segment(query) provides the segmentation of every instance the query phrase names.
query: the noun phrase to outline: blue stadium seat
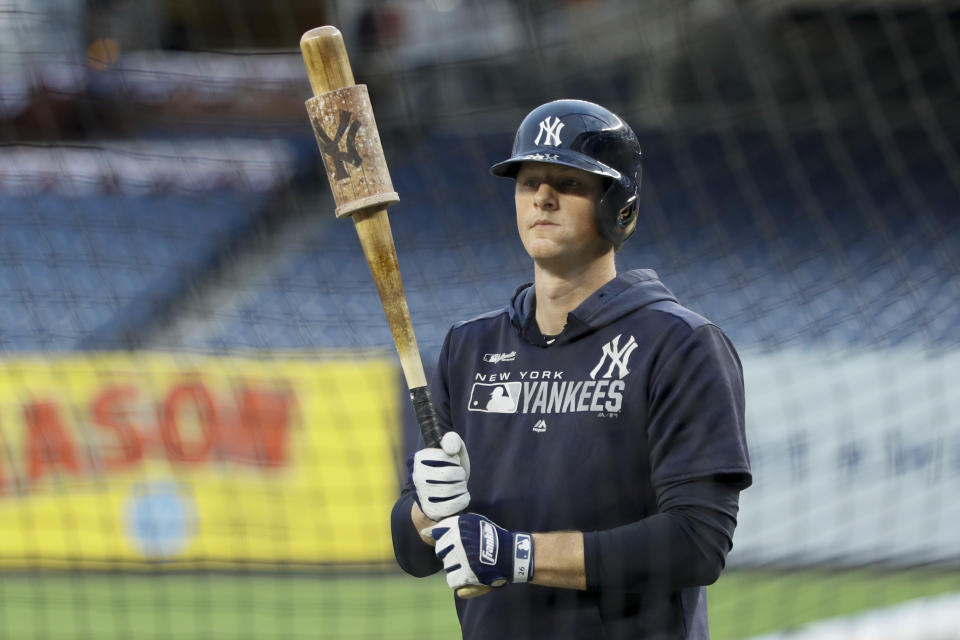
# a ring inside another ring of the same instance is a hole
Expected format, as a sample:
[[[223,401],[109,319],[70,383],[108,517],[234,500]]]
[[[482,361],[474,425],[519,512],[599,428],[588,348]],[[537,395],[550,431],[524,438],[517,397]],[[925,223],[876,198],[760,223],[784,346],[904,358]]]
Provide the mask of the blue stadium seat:
[[[5,351],[62,350],[74,348],[98,329],[129,313],[137,314],[180,286],[184,274],[200,266],[216,252],[223,240],[258,213],[265,196],[225,191],[186,196],[171,193],[150,196],[100,195],[72,197],[50,193],[30,196],[0,195],[0,256],[0,295],[5,301],[7,315],[18,320],[0,326]]]
[[[814,343],[871,346],[912,343],[957,345],[960,325],[960,225],[956,225],[958,189],[926,134],[896,131],[893,141],[906,165],[895,166],[868,132],[851,130],[829,139],[824,133],[803,132],[776,139],[764,133],[695,134],[640,132],[647,160],[639,230],[617,257],[619,268],[654,267],[683,302],[720,324],[738,346],[767,348]],[[86,334],[164,292],[175,291],[183,274],[198,268],[261,207],[264,200],[238,191],[196,196],[177,194],[146,197],[101,196],[75,199],[52,195],[31,198],[0,196],[0,345],[4,350],[71,349]],[[516,237],[509,183],[487,176],[489,164],[510,152],[503,135],[449,135],[407,143],[404,153],[416,160],[393,168],[393,180],[402,200],[390,213],[416,332],[424,355],[437,351],[450,324],[504,305],[517,285],[532,279],[532,268]],[[214,335],[185,339],[189,349],[285,349],[392,348],[392,341],[352,224],[329,224],[318,244],[291,250],[274,271],[240,284],[245,302],[222,321]]]

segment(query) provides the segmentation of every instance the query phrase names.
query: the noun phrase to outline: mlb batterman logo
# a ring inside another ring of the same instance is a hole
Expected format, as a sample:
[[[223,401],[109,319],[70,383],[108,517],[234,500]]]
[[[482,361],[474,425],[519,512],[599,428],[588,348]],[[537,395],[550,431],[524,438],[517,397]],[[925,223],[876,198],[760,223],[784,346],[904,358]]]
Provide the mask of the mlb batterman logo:
[[[474,383],[471,393],[468,410],[492,413],[516,413],[518,406],[518,402],[521,391],[521,381],[501,383]]]
[[[516,534],[515,558],[523,560],[528,560],[531,547],[531,537],[527,534]]]
[[[508,353],[488,353],[483,355],[483,361],[486,362],[496,364],[502,362],[511,362],[515,360],[516,356],[516,351],[512,351]]]

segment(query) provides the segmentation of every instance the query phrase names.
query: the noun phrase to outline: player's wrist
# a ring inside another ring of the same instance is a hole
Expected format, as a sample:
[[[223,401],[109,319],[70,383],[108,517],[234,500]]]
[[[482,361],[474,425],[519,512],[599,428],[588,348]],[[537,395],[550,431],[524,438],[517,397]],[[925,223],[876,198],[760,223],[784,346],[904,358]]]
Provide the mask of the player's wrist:
[[[427,544],[431,546],[435,546],[435,540],[424,535],[423,531],[436,524],[436,522],[428,518],[423,512],[418,503],[415,501],[411,504],[410,517],[412,523],[421,539]]]
[[[533,580],[534,572],[534,547],[532,534],[524,532],[515,532],[512,534],[513,542],[513,575],[512,582],[517,583],[525,583]]]

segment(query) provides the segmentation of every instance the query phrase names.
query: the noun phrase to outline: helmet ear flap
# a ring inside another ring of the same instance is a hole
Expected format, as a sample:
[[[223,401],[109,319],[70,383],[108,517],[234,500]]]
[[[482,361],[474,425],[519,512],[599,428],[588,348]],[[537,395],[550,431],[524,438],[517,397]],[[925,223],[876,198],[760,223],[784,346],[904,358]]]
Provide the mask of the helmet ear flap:
[[[613,180],[599,201],[596,210],[597,226],[602,236],[618,247],[633,233],[639,210],[638,190],[631,179],[624,177],[618,180]]]

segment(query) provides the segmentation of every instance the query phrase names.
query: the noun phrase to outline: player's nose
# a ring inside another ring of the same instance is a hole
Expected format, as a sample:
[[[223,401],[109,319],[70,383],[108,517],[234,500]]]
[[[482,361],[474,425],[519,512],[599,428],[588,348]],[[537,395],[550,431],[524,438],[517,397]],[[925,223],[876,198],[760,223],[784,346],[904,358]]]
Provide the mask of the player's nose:
[[[553,188],[547,181],[543,181],[539,185],[534,197],[534,201],[538,208],[546,210],[552,210],[556,208],[558,203],[556,191]]]

